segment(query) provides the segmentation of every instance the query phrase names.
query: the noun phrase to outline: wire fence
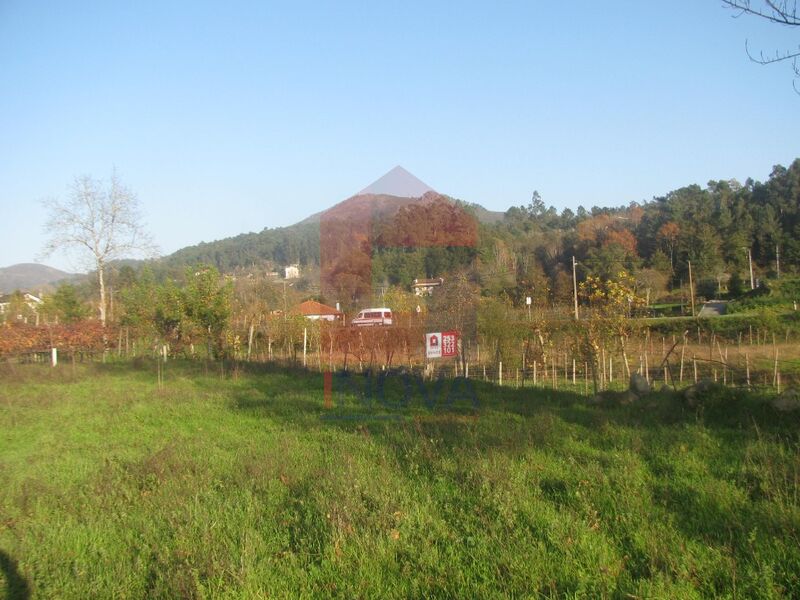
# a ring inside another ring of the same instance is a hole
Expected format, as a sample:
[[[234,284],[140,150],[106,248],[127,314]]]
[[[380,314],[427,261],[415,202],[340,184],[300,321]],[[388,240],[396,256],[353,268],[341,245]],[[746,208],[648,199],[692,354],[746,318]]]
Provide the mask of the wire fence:
[[[408,373],[426,379],[453,378],[462,377],[503,387],[559,390],[592,396],[596,390],[621,390],[627,388],[632,374],[639,374],[656,390],[666,387],[677,390],[705,380],[741,389],[782,391],[792,386],[800,385],[799,361],[782,359],[778,348],[761,348],[759,352],[749,352],[740,348],[732,352],[717,345],[715,358],[708,350],[702,358],[695,347],[691,352],[674,347],[663,354],[644,352],[631,357],[601,353],[594,362],[565,351],[553,351],[548,356],[528,359],[524,356],[509,364],[502,361],[470,360],[466,358],[425,360],[421,358],[399,362],[383,361],[374,355],[368,358],[351,355],[349,359],[337,356],[335,361],[327,352],[255,353],[247,360],[240,358],[230,361],[236,364],[267,364],[287,368],[302,368],[309,372],[340,372],[371,373],[391,371]],[[47,364],[122,361],[131,360],[131,355],[112,349],[101,351],[95,349],[49,348],[24,351],[4,356],[3,361],[21,364]],[[167,345],[152,345],[140,348],[138,357],[161,361],[170,361],[176,358],[206,358],[185,353],[176,356]]]

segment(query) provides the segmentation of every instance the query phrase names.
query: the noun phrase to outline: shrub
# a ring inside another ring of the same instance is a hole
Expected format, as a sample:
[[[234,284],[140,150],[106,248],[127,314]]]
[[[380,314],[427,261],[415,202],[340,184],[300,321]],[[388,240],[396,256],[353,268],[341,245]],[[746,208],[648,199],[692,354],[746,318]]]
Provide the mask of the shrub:
[[[714,298],[717,293],[717,282],[712,279],[704,279],[699,281],[697,287],[697,295],[706,299]]]

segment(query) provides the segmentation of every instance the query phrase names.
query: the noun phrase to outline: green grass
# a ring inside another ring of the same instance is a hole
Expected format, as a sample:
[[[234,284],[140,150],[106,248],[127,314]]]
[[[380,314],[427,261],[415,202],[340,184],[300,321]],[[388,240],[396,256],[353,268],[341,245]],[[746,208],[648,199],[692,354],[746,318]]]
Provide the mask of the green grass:
[[[220,373],[219,365],[168,363],[163,390],[158,388],[154,363],[70,367],[5,366],[0,378],[0,595],[64,598],[289,597],[394,598],[421,597],[620,597],[677,598],[706,597],[778,598],[800,596],[800,418],[774,414],[759,398],[720,393],[699,410],[684,409],[677,398],[656,394],[635,407],[596,407],[567,392],[498,389],[478,383],[479,409],[456,402],[452,410],[430,410],[415,403],[410,412],[360,406],[355,397],[327,412],[322,407],[322,377],[297,371],[270,369]],[[323,414],[347,415],[349,410],[368,415],[400,415],[400,419],[325,420]]]

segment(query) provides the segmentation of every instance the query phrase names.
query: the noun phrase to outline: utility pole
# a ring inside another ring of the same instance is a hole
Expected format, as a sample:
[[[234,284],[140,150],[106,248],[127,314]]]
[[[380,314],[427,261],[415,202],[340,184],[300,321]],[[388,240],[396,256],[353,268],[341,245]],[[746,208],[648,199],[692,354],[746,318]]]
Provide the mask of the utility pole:
[[[747,250],[748,254],[749,270],[750,278],[751,290],[755,289],[755,285],[754,278],[752,260],[752,255],[751,248],[748,247]]]
[[[575,321],[579,320],[578,303],[577,290],[576,267],[576,262],[574,254],[572,258],[573,282],[574,310]]]
[[[691,303],[691,312],[692,316],[695,316],[695,303],[693,283],[691,261],[686,261],[688,262],[689,276],[690,295]]]

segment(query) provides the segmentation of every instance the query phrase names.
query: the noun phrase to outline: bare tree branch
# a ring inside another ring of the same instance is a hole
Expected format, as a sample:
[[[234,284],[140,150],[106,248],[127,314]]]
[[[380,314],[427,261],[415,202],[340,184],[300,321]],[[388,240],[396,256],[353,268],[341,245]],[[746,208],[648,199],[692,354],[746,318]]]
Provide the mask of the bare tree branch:
[[[797,12],[797,2],[786,0],[777,1],[773,0],[762,0],[767,10],[759,8],[754,8],[750,0],[722,0],[723,4],[739,12],[737,17],[743,14],[747,14],[759,17],[778,24],[790,26],[800,26],[800,17]]]
[[[749,15],[761,18],[773,23],[790,27],[800,27],[800,16],[798,12],[797,0],[761,0],[754,6],[752,0],[722,0],[723,4],[738,12],[734,16],[738,18],[743,15]],[[765,56],[764,51],[759,51],[757,55],[750,52],[749,42],[745,41],[745,49],[748,57],[752,61],[762,65],[790,61],[795,74],[795,80],[793,86],[798,95],[797,79],[800,75],[800,67],[797,62],[800,57],[800,47],[795,51],[775,51],[774,56]]]

